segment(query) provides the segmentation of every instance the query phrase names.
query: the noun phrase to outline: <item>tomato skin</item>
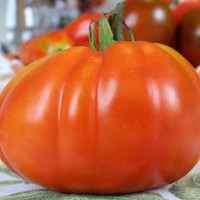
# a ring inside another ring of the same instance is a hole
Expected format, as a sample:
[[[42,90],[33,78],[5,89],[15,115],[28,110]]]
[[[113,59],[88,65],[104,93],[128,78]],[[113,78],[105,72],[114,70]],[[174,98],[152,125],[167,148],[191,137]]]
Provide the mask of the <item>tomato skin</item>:
[[[197,8],[192,10],[185,15],[178,28],[177,33],[177,48],[180,53],[187,59],[189,60],[194,67],[197,67],[200,63],[200,36],[199,32],[200,28],[200,8]]]
[[[128,0],[123,3],[127,6],[126,7],[124,14],[125,21],[127,24],[131,29],[133,33],[135,40],[146,41],[166,44],[170,44],[173,38],[175,27],[174,19],[172,11],[166,3],[160,0]]]
[[[164,2],[169,4],[173,2],[173,0],[161,0]]]
[[[93,12],[88,12],[83,14],[82,14],[71,22],[65,27],[65,30],[70,37],[71,38],[75,41],[75,45],[80,46],[90,46],[88,33],[89,29],[89,26],[92,20],[92,19],[99,20],[100,20],[102,14],[101,13]],[[98,30],[97,32],[97,39],[98,37]]]
[[[64,30],[55,30],[42,34],[38,35],[25,42],[20,46],[19,53],[20,60],[26,65],[30,64],[30,63],[39,59],[45,56],[55,52],[58,50],[61,50],[66,49],[72,46],[74,46],[74,41],[68,36]]]
[[[185,15],[192,10],[196,8],[200,8],[200,0],[184,0],[186,1],[182,1],[178,3],[178,4],[173,7],[173,11],[175,19],[176,26],[178,26]]]
[[[96,1],[90,0],[83,0],[85,1],[79,0],[78,3],[79,8],[83,11],[84,11],[84,12],[93,8],[97,6],[101,6],[104,2],[105,4],[105,0],[94,0]]]
[[[138,41],[133,43],[129,42],[120,42],[110,46],[105,51],[97,52],[88,47],[74,47],[33,63],[28,66],[13,79],[4,90],[0,98],[0,157],[10,165],[13,170],[25,178],[41,185],[61,192],[74,193],[89,193],[102,194],[123,193],[146,190],[173,182],[185,175],[198,162],[200,155],[200,79],[192,66],[179,54],[174,50],[164,45]]]

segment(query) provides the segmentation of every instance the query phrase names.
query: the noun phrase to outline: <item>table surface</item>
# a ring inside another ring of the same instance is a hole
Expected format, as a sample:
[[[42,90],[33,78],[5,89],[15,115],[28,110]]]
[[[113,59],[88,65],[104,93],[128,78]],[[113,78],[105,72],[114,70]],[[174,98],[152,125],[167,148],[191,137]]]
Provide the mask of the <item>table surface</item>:
[[[167,185],[163,187],[143,192],[123,195],[109,195],[107,196],[103,195],[97,196],[99,195],[88,195],[66,194],[58,193],[41,187],[32,183],[30,183],[13,174],[10,170],[0,163],[0,200],[29,200],[27,199],[35,200],[33,199],[42,200],[52,200],[56,199],[67,200],[103,200],[107,199],[112,200],[200,200],[200,161],[186,176],[176,182],[172,184]]]

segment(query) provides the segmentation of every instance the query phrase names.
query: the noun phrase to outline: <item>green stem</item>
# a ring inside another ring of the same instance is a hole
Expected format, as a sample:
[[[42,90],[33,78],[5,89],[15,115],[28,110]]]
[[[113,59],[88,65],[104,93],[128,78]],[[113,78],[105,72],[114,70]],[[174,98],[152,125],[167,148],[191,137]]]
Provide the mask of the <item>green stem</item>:
[[[114,39],[117,41],[122,41],[124,40],[123,33],[123,21],[124,21],[123,17],[124,9],[125,9],[124,4],[117,4],[117,6],[115,12],[112,13],[110,17],[109,22],[110,25],[114,35]]]
[[[124,11],[125,7],[123,3],[118,3],[116,8],[115,10],[110,12],[108,18],[108,20],[103,14],[99,22],[95,20],[92,20],[92,21],[89,28],[89,33],[90,43],[92,48],[97,51],[102,50],[104,50],[111,45],[115,43],[120,41],[124,41],[124,39],[123,32],[124,34],[123,25],[125,28],[129,35],[131,41],[135,41],[132,33],[129,27],[125,24],[123,16]],[[99,26],[99,48],[96,42],[96,34],[97,26]]]
[[[114,37],[113,32],[108,22],[108,21],[104,15],[103,14],[99,23],[99,36],[100,50],[105,50],[107,47],[116,42],[114,39]]]
[[[169,2],[169,6],[172,8],[179,3],[179,0],[173,0],[170,4]]]

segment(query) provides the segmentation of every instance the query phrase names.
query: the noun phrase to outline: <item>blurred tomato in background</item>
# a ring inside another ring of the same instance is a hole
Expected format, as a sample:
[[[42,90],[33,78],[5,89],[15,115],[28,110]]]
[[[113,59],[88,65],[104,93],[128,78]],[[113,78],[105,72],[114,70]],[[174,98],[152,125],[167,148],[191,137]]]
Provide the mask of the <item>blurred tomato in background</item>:
[[[126,6],[125,11],[125,21],[127,24],[131,29],[135,38],[135,40],[142,40],[152,42],[156,42],[165,44],[169,45],[172,41],[175,29],[175,26],[173,14],[171,10],[167,4],[161,0],[128,0],[124,2]]]
[[[99,21],[101,17],[102,14],[101,13],[93,12],[87,12],[85,13],[84,13],[69,23],[65,28],[66,33],[74,40],[75,44],[76,45],[80,45],[89,46],[89,37],[88,33],[89,29],[89,26],[93,18],[94,19]],[[97,33],[98,35],[98,32]]]
[[[177,30],[177,50],[195,67],[197,67],[200,63],[200,8],[196,8],[187,13],[180,22],[180,23]]]
[[[55,52],[69,48],[73,46],[74,46],[74,41],[68,36],[64,30],[54,30],[56,31],[52,31],[42,34],[41,34],[25,42],[20,46],[19,53],[20,60],[24,63],[23,64],[27,65],[34,61],[35,61],[49,54],[55,53]]]
[[[184,56],[195,68],[199,65],[200,65],[200,31],[199,33],[200,25],[199,11],[200,7],[200,0],[180,0],[175,2],[171,8],[174,15],[175,22],[176,26],[176,33],[174,34],[174,38],[172,44],[171,42],[171,46]]]
[[[175,16],[175,21],[176,25],[178,25],[184,16],[186,14],[190,11],[195,8],[200,7],[200,0],[183,0],[181,1],[179,0],[173,8],[174,18]]]
[[[162,0],[166,3],[171,3],[175,0]]]
[[[113,9],[120,0],[98,0],[94,1],[90,0],[33,0],[27,1],[23,0],[16,4],[22,11],[16,15],[16,26],[10,29],[6,32],[5,37],[13,35],[10,41],[2,40],[3,47],[7,47],[10,53],[20,54],[20,59],[26,64],[27,64],[43,56],[56,51],[55,49],[64,49],[63,41],[66,42],[67,47],[69,42],[71,46],[78,45],[89,46],[88,28],[92,19],[100,20],[101,14]],[[171,46],[183,55],[194,65],[200,64],[199,60],[198,49],[199,45],[197,35],[198,37],[198,31],[196,31],[197,21],[198,18],[190,20],[189,17],[182,22],[185,15],[194,9],[200,6],[200,0],[123,0],[126,6],[124,15],[126,24],[130,27],[133,33],[135,40],[142,40],[151,42],[162,43]],[[57,29],[64,29],[64,31],[67,35],[68,39],[63,39],[56,40],[51,36],[52,40],[47,38],[51,31]],[[10,43],[17,48],[9,48]],[[129,36],[125,35],[126,40],[129,40]],[[25,42],[30,39],[35,42]],[[1,0],[7,3],[11,1]],[[23,20],[24,21],[19,21],[18,18]],[[37,39],[33,38],[37,35]],[[12,12],[8,9],[10,14]],[[20,26],[18,25],[18,20],[20,24]]]
[[[81,11],[82,10],[83,12],[91,9],[97,6],[101,6],[104,2],[105,3],[106,0],[78,0],[78,5]]]

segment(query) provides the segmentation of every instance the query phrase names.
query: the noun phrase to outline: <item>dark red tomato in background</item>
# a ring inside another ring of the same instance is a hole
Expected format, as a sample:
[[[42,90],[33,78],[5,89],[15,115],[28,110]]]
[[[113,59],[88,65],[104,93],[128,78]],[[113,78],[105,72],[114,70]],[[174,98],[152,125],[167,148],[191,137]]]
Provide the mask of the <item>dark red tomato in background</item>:
[[[184,57],[190,61],[193,66],[196,67],[200,64],[200,8],[196,8],[187,13],[182,20],[178,28],[177,35],[177,40],[178,50]]]
[[[71,38],[75,41],[75,45],[77,45],[90,46],[89,41],[88,30],[89,32],[89,26],[91,22],[92,19],[99,20],[100,20],[101,16],[101,13],[93,12],[89,12],[81,15],[77,18],[68,24],[65,28],[65,29],[67,33],[70,37]],[[97,37],[98,39],[98,36]]]
[[[173,11],[176,25],[178,26],[178,25],[184,16],[185,15],[190,11],[195,8],[199,7],[200,9],[200,0],[185,0],[183,1],[178,1],[178,3],[173,7]]]
[[[175,0],[163,0],[163,2],[168,3],[169,3],[169,4],[173,2]]]
[[[78,0],[78,4],[79,8],[83,11],[89,10],[97,6],[103,5],[102,4],[106,1],[104,0],[94,0],[96,1],[92,0]]]
[[[172,11],[166,3],[161,0],[126,0],[125,3],[126,7],[124,15],[126,24],[130,27],[136,40],[142,40],[152,42],[156,42],[166,44],[170,44],[174,35],[175,27],[174,19]]]

